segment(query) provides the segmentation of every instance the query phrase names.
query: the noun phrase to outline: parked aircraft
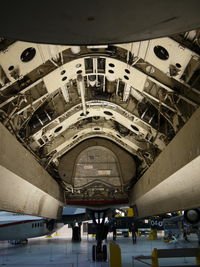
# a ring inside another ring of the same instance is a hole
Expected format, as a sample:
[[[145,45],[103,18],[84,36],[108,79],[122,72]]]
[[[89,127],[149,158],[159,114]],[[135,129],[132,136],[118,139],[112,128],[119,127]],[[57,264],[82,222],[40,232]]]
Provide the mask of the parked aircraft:
[[[187,235],[191,233],[189,232],[194,232],[197,234],[198,238],[199,246],[200,244],[200,209],[196,208],[197,209],[192,209],[184,211],[184,214],[179,216],[175,216],[163,220],[163,225],[165,233],[168,239],[173,238],[173,236],[178,237],[182,234],[186,241],[187,239],[188,241],[188,237]]]
[[[73,228],[76,223],[80,223],[88,218],[86,212],[85,214],[85,209],[73,208],[64,208],[63,215],[61,220],[47,219],[40,217],[21,214],[8,212],[0,212],[0,240],[8,240],[14,244],[24,242],[26,243],[28,238],[39,237],[39,236],[50,235],[61,228],[66,224],[70,224]]]

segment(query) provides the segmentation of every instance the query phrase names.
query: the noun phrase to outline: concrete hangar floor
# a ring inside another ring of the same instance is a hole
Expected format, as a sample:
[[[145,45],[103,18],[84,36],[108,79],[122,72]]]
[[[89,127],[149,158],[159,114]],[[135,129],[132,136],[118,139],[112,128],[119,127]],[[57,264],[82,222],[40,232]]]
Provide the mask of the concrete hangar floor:
[[[56,235],[54,234],[52,238],[42,237],[29,239],[28,245],[17,245],[13,246],[6,241],[0,241],[0,265],[3,265],[11,267],[18,266],[34,267],[39,266],[45,267],[49,266],[68,267],[77,267],[75,266],[86,267],[98,266],[105,267],[109,266],[109,260],[106,262],[93,262],[91,252],[92,246],[95,242],[95,238],[90,235],[88,236],[82,234],[82,242],[71,242],[71,230],[66,225],[58,231]],[[133,260],[133,256],[137,256],[142,255],[149,256],[154,248],[162,249],[164,248],[168,249],[179,248],[194,248],[198,247],[198,243],[196,235],[189,235],[189,243],[182,239],[175,243],[167,243],[163,242],[163,235],[161,231],[158,235],[157,240],[151,240],[146,236],[141,236],[137,238],[137,243],[133,245],[131,237],[126,237],[118,236],[116,242],[121,247],[122,265],[124,267],[133,266],[137,267],[151,265],[150,260],[143,260],[143,262]],[[170,266],[175,265],[180,266],[195,265],[195,258],[184,257],[186,258],[159,259],[160,266]],[[112,242],[112,235],[109,233],[107,243]]]

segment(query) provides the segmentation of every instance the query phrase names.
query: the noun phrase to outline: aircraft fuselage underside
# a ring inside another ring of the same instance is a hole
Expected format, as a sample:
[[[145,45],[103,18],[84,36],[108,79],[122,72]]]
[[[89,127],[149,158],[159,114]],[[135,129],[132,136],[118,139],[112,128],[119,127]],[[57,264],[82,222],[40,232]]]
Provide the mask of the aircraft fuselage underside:
[[[2,126],[6,127],[29,152],[40,165],[59,185],[63,198],[56,195],[57,199],[65,204],[100,207],[127,204],[131,198],[131,206],[137,202],[132,195],[136,184],[140,184],[140,179],[147,170],[152,167],[173,138],[177,138],[179,130],[188,122],[200,105],[200,83],[199,30],[146,41],[125,44],[97,46],[87,46],[75,47],[29,43],[17,41],[9,43],[5,48],[5,39],[1,38],[0,65],[0,117]],[[44,183],[38,181],[39,188],[47,193],[51,191],[54,185],[44,189]],[[2,166],[14,171],[4,157]],[[146,184],[152,182],[155,177],[148,177]],[[19,174],[24,177],[24,172],[20,170]],[[35,181],[33,177],[28,182]]]

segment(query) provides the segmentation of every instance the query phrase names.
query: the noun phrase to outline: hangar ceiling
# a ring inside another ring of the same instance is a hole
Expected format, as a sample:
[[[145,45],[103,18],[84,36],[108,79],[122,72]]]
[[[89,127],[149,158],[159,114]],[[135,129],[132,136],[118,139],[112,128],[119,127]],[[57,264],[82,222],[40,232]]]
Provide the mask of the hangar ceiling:
[[[166,147],[200,105],[200,30],[192,31],[152,40],[124,44],[93,46],[67,46],[40,44],[9,40],[5,38],[0,38],[0,118],[2,123],[34,156],[37,160],[64,189],[67,203],[84,200],[117,200],[126,201],[129,191]],[[66,156],[72,154],[82,145],[83,158],[71,160],[73,167],[72,180],[63,178],[63,163]],[[130,158],[135,169],[129,170],[128,180],[122,182],[120,167],[120,159]],[[106,181],[113,175],[112,190]],[[119,147],[120,153],[115,159],[117,153],[113,147]],[[93,182],[84,175],[90,172]],[[82,167],[82,174],[78,170],[75,165]],[[95,158],[99,158],[95,163],[98,167],[93,167]],[[96,149],[91,149],[90,141]],[[77,176],[80,181],[74,180]]]

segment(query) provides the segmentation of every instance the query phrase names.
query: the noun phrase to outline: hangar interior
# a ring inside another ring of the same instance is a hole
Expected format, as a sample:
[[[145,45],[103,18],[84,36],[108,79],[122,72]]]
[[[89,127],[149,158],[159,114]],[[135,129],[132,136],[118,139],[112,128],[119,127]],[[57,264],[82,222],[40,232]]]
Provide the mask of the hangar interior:
[[[72,205],[102,210],[126,205],[133,208],[135,217],[144,217],[200,207],[200,182],[199,178],[200,160],[200,124],[200,31],[199,29],[154,39],[119,44],[83,45],[78,46],[38,43],[19,41],[4,37],[0,38],[0,190],[0,209],[2,210],[60,220],[63,206]]]

